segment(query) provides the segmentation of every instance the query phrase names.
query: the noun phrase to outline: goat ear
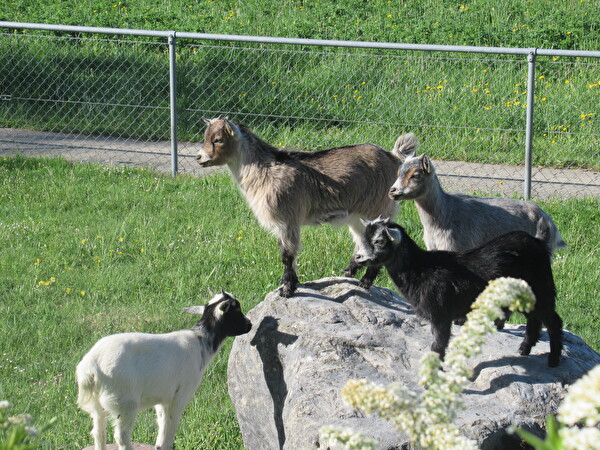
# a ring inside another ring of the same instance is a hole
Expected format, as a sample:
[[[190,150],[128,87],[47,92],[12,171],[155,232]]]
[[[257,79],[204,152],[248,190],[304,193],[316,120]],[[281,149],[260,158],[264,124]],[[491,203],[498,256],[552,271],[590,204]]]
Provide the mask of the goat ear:
[[[190,307],[186,307],[182,308],[183,310],[184,311],[193,314],[202,316],[203,315],[205,310],[205,306],[192,306]]]
[[[421,167],[424,172],[428,174],[431,173],[431,162],[429,157],[424,154],[420,156]]]
[[[395,244],[400,242],[402,238],[402,234],[399,229],[386,227],[385,230],[386,233],[391,242]]]
[[[218,306],[218,310],[221,315],[225,314],[227,312],[231,305],[231,302],[229,301],[222,301]]]
[[[204,118],[202,118],[202,119],[206,125],[209,125],[211,123],[210,119]]]
[[[232,125],[229,121],[230,120],[225,119],[225,124],[224,129],[227,135],[232,136],[234,135],[234,131]]]
[[[361,217],[360,220],[360,221],[365,227],[372,223],[372,222],[368,220]]]

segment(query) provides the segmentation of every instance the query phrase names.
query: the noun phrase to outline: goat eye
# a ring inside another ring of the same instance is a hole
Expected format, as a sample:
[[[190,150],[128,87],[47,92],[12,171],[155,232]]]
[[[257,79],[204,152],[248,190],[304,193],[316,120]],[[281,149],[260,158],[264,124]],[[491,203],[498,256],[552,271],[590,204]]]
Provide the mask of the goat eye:
[[[223,143],[223,139],[222,138],[218,138],[213,140],[213,144],[219,144]]]
[[[374,240],[374,245],[379,246],[383,246],[385,244],[385,240],[381,238]]]

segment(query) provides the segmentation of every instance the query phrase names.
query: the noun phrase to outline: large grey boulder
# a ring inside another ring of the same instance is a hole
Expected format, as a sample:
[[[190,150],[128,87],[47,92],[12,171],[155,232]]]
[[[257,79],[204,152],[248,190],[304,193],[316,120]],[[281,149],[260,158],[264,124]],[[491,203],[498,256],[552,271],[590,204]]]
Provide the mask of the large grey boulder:
[[[382,419],[361,414],[342,403],[340,391],[349,379],[362,378],[385,384],[401,380],[411,389],[420,391],[417,378],[420,357],[430,348],[432,338],[429,325],[414,316],[407,302],[390,290],[373,286],[370,290],[361,289],[356,280],[344,278],[328,278],[300,285],[295,297],[285,299],[273,291],[247,315],[253,321],[253,331],[236,338],[229,359],[228,384],[246,448],[250,450],[286,449],[299,450],[326,447],[319,440],[319,428],[325,424],[349,427],[375,438],[383,449],[407,448],[408,438]],[[482,448],[508,448],[510,437],[505,430],[512,424],[540,432],[547,416],[555,411],[564,396],[565,389],[600,361],[600,356],[575,335],[565,331],[563,355],[559,367],[551,369],[547,366],[548,339],[545,331],[529,357],[519,356],[517,350],[524,334],[524,326],[507,324],[504,331],[490,335],[481,355],[473,359],[474,378],[464,392],[465,410],[458,415],[456,422],[467,436],[476,440]]]

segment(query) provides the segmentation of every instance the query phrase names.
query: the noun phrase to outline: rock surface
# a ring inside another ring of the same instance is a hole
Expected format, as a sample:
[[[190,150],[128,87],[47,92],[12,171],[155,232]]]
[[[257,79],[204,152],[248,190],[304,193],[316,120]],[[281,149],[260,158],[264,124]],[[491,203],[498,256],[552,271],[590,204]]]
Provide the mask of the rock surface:
[[[432,340],[429,325],[414,316],[407,302],[390,290],[373,286],[369,291],[359,287],[356,280],[344,278],[328,278],[300,285],[295,297],[286,299],[273,292],[247,315],[253,322],[253,331],[235,339],[229,361],[228,380],[229,392],[236,410],[244,442],[248,450],[292,449],[297,450],[327,447],[319,441],[319,430],[324,424],[348,427],[375,438],[383,449],[408,448],[408,438],[384,420],[356,412],[341,401],[340,391],[349,379],[362,378],[385,384],[401,380],[413,391],[421,391],[417,377],[420,357],[429,350]],[[560,365],[553,369],[547,368],[548,337],[545,331],[529,357],[519,356],[517,350],[523,337],[524,325],[507,325],[503,331],[489,335],[481,355],[471,360],[474,375],[463,396],[465,407],[455,421],[467,436],[476,440],[482,448],[509,448],[510,435],[504,430],[513,424],[539,433],[547,415],[555,412],[564,395],[565,388],[600,362],[600,356],[575,335],[565,331],[563,352]]]

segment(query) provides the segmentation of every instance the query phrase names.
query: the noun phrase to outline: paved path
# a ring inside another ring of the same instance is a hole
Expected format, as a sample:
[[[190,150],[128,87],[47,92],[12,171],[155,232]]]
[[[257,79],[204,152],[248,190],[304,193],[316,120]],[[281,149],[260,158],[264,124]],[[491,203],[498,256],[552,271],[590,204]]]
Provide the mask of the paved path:
[[[19,153],[28,156],[62,156],[70,160],[80,162],[94,162],[110,165],[125,165],[135,167],[149,167],[167,173],[171,173],[171,150],[169,142],[150,142],[135,140],[85,136],[14,129],[0,128],[0,157]],[[452,192],[482,192],[511,196],[515,194],[522,198],[524,190],[523,183],[524,167],[447,161],[433,161],[445,190]],[[532,194],[534,198],[600,197],[600,172],[576,169],[565,170],[541,168],[532,168]],[[199,167],[195,159],[200,143],[178,143],[178,168],[180,173],[189,173],[200,176],[225,169],[221,168],[206,169]]]

